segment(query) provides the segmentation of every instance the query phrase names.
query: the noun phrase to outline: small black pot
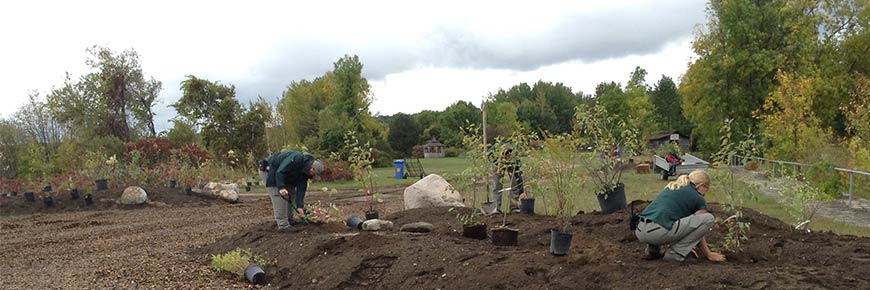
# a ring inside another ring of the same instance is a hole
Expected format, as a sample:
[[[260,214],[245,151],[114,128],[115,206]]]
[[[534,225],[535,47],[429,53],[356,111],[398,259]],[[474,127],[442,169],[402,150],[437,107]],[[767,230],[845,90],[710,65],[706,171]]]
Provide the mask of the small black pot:
[[[525,199],[521,199],[520,202],[520,211],[523,213],[530,214],[534,214],[535,203],[535,199],[533,198],[529,198]]]
[[[25,201],[30,202],[35,202],[35,196],[34,192],[26,192],[24,193]]]
[[[49,185],[44,187],[42,192],[51,192],[53,190],[52,186]]]
[[[518,230],[506,228],[498,228],[492,230],[492,244],[499,246],[518,246]]]
[[[563,256],[567,255],[570,248],[572,239],[573,237],[573,233],[565,232],[561,232],[555,229],[551,230],[550,253],[557,256]]]
[[[465,237],[475,239],[481,240],[486,239],[487,235],[487,224],[476,224],[474,225],[463,225],[463,231],[462,235]]]
[[[8,194],[8,196],[13,197],[17,196],[17,192],[15,191],[10,191]]]
[[[84,199],[86,205],[92,205],[94,201],[93,202],[93,197],[92,195],[88,193],[89,194],[85,194]]]
[[[368,220],[378,219],[379,217],[379,213],[376,211],[369,211],[365,212],[365,219]]]
[[[265,273],[259,265],[255,264],[250,264],[245,270],[245,276],[244,274],[246,280],[253,284],[263,284],[265,281]]]
[[[604,214],[609,214],[626,208],[627,206],[625,191],[625,187],[623,183],[619,183],[614,189],[607,193],[607,198],[605,199],[603,194],[597,195],[598,202]]]
[[[361,229],[363,221],[358,216],[352,215],[347,219],[346,224],[349,227],[355,229]]]
[[[170,180],[169,181],[168,186],[171,190],[172,189],[176,188],[177,182],[176,180],[172,179]]]
[[[50,208],[54,206],[53,199],[52,197],[44,197],[43,200],[45,207]]]
[[[248,184],[245,188],[246,192],[250,192],[251,190],[251,186],[249,185]]]
[[[70,191],[70,195],[72,200],[76,200],[80,197],[80,193],[79,193],[78,189],[74,189]]]
[[[252,186],[252,182],[247,182],[246,185],[247,183],[247,187],[251,187]]]
[[[105,190],[108,188],[107,179],[97,179],[95,182],[97,191],[98,190]]]
[[[193,191],[192,193],[192,188],[190,187],[186,187],[185,190],[185,194],[189,196],[192,195]]]
[[[258,186],[260,185],[260,182],[259,181],[255,181],[255,185]]]

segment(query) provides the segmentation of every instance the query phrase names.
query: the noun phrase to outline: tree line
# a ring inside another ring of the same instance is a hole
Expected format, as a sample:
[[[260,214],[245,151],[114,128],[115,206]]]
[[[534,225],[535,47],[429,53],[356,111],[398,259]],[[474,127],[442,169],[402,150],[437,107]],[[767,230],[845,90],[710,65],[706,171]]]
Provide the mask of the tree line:
[[[481,125],[481,104],[486,112],[489,141],[520,131],[559,134],[571,130],[576,106],[588,104],[604,107],[612,119],[625,122],[646,138],[660,131],[676,131],[692,136],[694,149],[708,155],[719,149],[718,130],[729,119],[736,140],[755,138],[766,157],[811,162],[819,160],[819,148],[833,148],[833,152],[846,152],[845,165],[869,170],[870,110],[870,83],[866,77],[870,66],[870,14],[865,0],[786,1],[709,0],[706,24],[697,30],[693,46],[696,55],[677,84],[669,75],[650,83],[646,69],[639,67],[628,73],[625,82],[603,81],[591,92],[575,91],[563,84],[544,81],[521,83],[484,96],[482,104],[459,100],[441,111],[427,110],[411,114],[400,113],[390,116],[378,116],[369,109],[374,99],[359,56],[347,55],[337,60],[329,71],[311,80],[292,80],[274,105],[260,97],[244,105],[237,99],[234,85],[190,75],[179,84],[183,96],[171,105],[177,113],[169,130],[156,133],[153,107],[164,85],[143,73],[135,50],[116,52],[104,47],[90,47],[87,62],[92,71],[76,79],[69,78],[45,95],[32,93],[27,104],[12,116],[0,121],[0,169],[5,177],[14,176],[36,163],[50,164],[55,172],[78,163],[86,151],[121,155],[133,141],[166,137],[175,148],[196,144],[208,150],[214,158],[222,161],[230,150],[239,156],[262,156],[285,149],[299,149],[325,156],[347,158],[346,133],[353,131],[361,144],[370,143],[381,166],[412,154],[413,147],[434,139],[456,149],[462,146],[462,128]]]

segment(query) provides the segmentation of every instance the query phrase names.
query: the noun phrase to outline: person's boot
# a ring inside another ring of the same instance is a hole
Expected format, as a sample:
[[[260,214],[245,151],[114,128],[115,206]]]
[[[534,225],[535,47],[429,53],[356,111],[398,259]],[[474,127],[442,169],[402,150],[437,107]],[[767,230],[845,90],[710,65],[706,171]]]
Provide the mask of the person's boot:
[[[650,244],[647,244],[645,251],[646,256],[643,258],[646,260],[654,260],[659,259],[663,257],[663,254],[662,254],[659,246]]]

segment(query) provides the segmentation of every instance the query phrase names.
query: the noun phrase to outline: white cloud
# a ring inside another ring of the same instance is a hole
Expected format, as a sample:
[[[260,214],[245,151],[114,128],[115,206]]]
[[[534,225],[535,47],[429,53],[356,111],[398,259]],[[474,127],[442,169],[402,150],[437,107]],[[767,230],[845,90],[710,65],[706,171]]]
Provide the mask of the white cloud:
[[[333,68],[332,63],[344,54],[358,54],[377,98],[373,108],[383,114],[418,111],[427,108],[439,110],[458,99],[477,100],[484,94],[522,82],[557,81],[589,93],[596,83],[607,80],[624,81],[636,64],[648,69],[651,83],[663,73],[675,77],[684,71],[691,51],[687,44],[695,25],[703,21],[704,2],[695,0],[653,1],[446,1],[430,2],[390,1],[161,1],[17,1],[3,4],[0,14],[0,37],[5,45],[0,48],[0,97],[5,105],[0,108],[0,115],[9,116],[25,101],[28,92],[35,89],[44,93],[61,84],[67,70],[75,76],[87,72],[85,48],[97,44],[119,50],[133,48],[140,54],[143,71],[164,83],[158,109],[158,129],[164,129],[174,110],[164,107],[180,97],[179,83],[187,74],[236,85],[239,97],[246,101],[259,95],[275,100],[291,81],[316,77]]]

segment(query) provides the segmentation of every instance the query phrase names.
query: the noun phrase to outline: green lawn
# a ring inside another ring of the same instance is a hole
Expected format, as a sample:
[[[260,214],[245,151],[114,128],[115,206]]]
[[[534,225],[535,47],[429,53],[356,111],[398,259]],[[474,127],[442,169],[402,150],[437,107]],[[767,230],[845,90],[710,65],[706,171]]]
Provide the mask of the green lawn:
[[[667,183],[656,174],[643,174],[639,175],[632,172],[626,172],[621,179],[626,186],[626,197],[629,202],[636,199],[645,200],[653,200]],[[442,175],[449,181],[466,168],[467,162],[465,158],[459,157],[420,160],[426,173],[432,173]],[[756,199],[747,202],[746,207],[751,208],[768,215],[790,223],[794,222],[781,205],[771,198],[759,194]],[[829,231],[839,234],[848,234],[862,236],[870,236],[870,228],[855,226],[824,218],[815,218],[813,222],[813,229]],[[394,179],[394,167],[375,168],[376,180],[376,186],[409,185],[417,181],[414,176],[407,179]],[[591,193],[575,195],[573,207],[577,210],[588,212],[600,209],[595,195]],[[536,198],[536,212],[544,214],[553,214],[555,210],[554,196],[545,192],[534,193]],[[478,205],[486,200],[485,185],[479,185],[476,199],[471,192],[462,192],[468,206],[474,206],[473,201],[477,201]],[[325,187],[341,189],[357,188],[358,184],[353,181],[315,183],[311,186],[318,188]],[[711,202],[718,202],[723,201],[716,196],[710,194],[706,199]],[[503,194],[505,199],[507,194]]]

